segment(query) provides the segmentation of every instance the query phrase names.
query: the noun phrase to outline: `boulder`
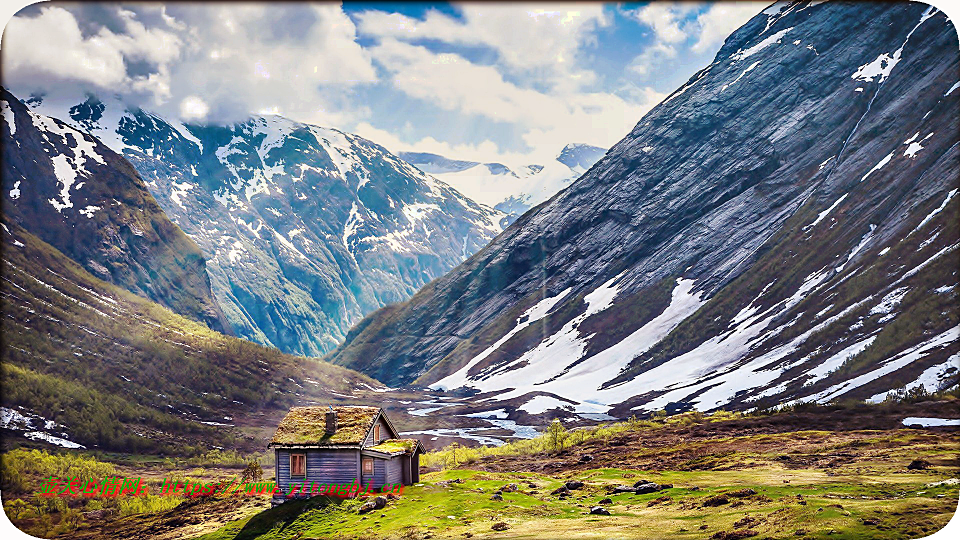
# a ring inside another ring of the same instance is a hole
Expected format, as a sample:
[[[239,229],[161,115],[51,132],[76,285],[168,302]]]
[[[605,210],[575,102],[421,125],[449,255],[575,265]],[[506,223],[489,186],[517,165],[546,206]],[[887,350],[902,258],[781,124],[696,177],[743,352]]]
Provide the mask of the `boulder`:
[[[581,488],[584,486],[584,483],[580,481],[569,481],[565,483],[565,487],[569,490],[573,490]]]
[[[506,492],[510,493],[519,491],[518,490],[518,485],[514,483],[513,483],[502,486],[500,489],[501,492]]]
[[[727,495],[722,494],[711,497],[707,498],[702,504],[706,507],[715,507],[730,503]]]
[[[551,490],[551,495],[570,495],[570,490],[564,485],[552,491]]]
[[[491,500],[500,501],[504,500],[501,494],[499,493],[494,493],[490,498]]]
[[[636,494],[638,489],[630,486],[622,485],[618,485],[610,491],[615,494],[620,493],[632,493]]]
[[[598,504],[603,505],[608,505],[613,503],[612,499],[608,498],[604,498],[599,501]]]
[[[495,531],[504,531],[510,528],[508,524],[503,522],[499,522],[492,525],[491,529]]]
[[[587,455],[582,455],[579,459],[579,463],[586,463],[592,461],[593,459],[592,455],[586,454]]]
[[[908,470],[923,470],[928,469],[931,464],[927,461],[923,459],[914,459],[907,467]]]
[[[601,506],[595,506],[590,509],[590,514],[597,515],[611,515],[609,511]]]
[[[656,492],[661,489],[659,485],[654,483],[642,483],[634,486],[635,493],[639,494],[643,494]]]
[[[383,496],[379,496],[368,500],[362,504],[358,510],[358,514],[363,514],[374,510],[378,510],[384,508],[387,503],[387,498]]]

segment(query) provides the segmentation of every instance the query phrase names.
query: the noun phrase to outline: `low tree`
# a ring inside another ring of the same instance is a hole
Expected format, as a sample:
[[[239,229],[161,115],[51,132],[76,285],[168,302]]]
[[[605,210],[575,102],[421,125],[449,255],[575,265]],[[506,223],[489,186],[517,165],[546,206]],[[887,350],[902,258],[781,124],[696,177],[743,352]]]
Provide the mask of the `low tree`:
[[[547,436],[547,441],[552,452],[558,453],[562,451],[565,443],[569,435],[566,429],[562,424],[559,419],[555,419],[548,428]]]

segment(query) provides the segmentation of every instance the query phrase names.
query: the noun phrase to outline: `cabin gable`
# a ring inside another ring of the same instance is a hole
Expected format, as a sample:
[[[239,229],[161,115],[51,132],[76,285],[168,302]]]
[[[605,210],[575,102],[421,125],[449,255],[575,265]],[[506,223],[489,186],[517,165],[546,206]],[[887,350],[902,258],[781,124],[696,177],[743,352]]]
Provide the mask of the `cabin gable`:
[[[365,448],[370,446],[374,446],[387,439],[395,439],[399,437],[398,433],[386,417],[381,412],[374,420],[367,433],[361,445]],[[375,438],[379,431],[379,438],[377,441]]]

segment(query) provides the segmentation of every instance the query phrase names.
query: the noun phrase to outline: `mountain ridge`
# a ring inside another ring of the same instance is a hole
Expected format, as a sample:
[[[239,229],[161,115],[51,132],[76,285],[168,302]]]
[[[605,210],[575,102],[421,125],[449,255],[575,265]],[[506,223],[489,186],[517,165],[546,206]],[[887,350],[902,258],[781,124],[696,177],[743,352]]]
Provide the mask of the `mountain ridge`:
[[[257,116],[232,125],[187,125],[138,109],[133,109],[116,100],[89,97],[77,106],[63,98],[35,103],[36,110],[68,112],[73,120],[120,150],[145,179],[164,211],[199,245],[208,258],[213,292],[239,336],[293,353],[317,357],[335,346],[351,324],[371,310],[408,298],[416,289],[466,258],[501,231],[504,214],[471,201],[456,190],[413,167],[367,139],[338,130],[305,124],[277,116]]]
[[[629,414],[634,410],[740,407],[802,399],[827,400],[849,395],[873,399],[906,384],[924,384],[935,390],[956,383],[956,274],[949,271],[956,254],[957,160],[956,71],[956,31],[942,13],[916,5],[846,5],[800,2],[757,15],[729,37],[713,61],[651,111],[582,178],[518,220],[487,247],[404,304],[376,313],[355,328],[330,358],[393,384],[419,384],[452,389],[464,385],[497,400],[542,394],[578,401],[578,411]]]

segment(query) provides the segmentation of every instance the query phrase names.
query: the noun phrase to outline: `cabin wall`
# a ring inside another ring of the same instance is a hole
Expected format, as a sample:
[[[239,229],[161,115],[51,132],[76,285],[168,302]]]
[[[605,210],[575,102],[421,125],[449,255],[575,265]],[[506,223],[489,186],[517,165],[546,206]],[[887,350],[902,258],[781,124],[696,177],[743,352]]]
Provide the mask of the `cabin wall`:
[[[384,485],[390,485],[398,484],[402,483],[402,472],[401,457],[397,456],[385,461],[385,474]]]
[[[310,486],[314,482],[320,485],[337,484],[348,484],[360,480],[359,474],[360,468],[360,454],[358,450],[322,450],[308,449],[303,451],[283,449],[277,451],[277,485],[287,494],[291,483],[298,484],[306,481]],[[290,457],[291,453],[306,453],[306,476],[294,478],[290,477]]]

